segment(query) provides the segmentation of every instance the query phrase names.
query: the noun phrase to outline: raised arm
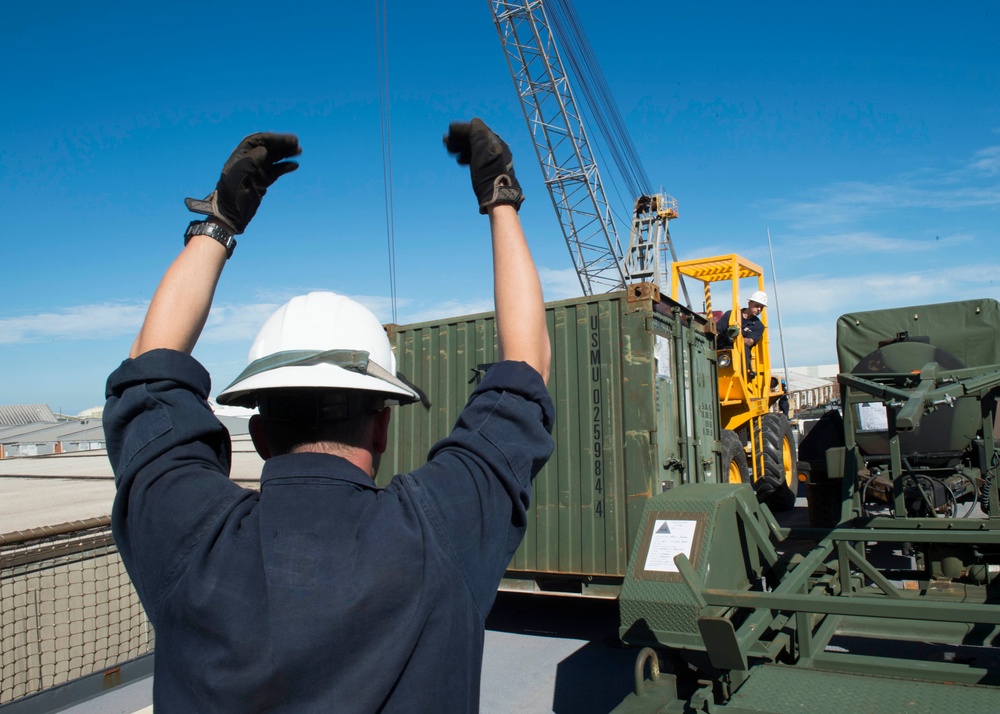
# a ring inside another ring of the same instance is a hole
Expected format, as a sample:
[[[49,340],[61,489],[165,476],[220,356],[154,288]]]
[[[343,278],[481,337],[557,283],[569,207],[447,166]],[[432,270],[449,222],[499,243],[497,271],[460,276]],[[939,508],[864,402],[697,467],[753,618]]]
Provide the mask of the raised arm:
[[[283,160],[301,153],[295,135],[260,133],[246,137],[225,163],[215,191],[202,201],[187,199],[189,210],[209,216],[205,222],[193,221],[186,235],[186,247],[167,271],[156,290],[142,327],[133,344],[129,357],[134,358],[151,350],[164,348],[189,353],[193,350],[207,319],[219,278],[235,243],[234,236],[242,234],[253,217],[268,187],[281,176],[297,168],[297,163]]]
[[[501,359],[523,361],[538,371],[544,381],[548,382],[551,350],[546,323],[544,305],[540,281],[517,214],[523,195],[515,175],[511,153],[507,144],[478,118],[468,123],[453,123],[444,141],[448,150],[457,155],[457,163],[470,166],[473,188],[479,200],[480,212],[490,215],[494,265],[494,293],[499,354]]]
[[[524,361],[541,374],[543,381],[548,382],[551,350],[546,322],[543,298],[539,277],[527,244],[516,210],[512,206],[500,205],[489,209],[493,246],[494,270],[494,294],[500,359]]]
[[[155,292],[143,324],[132,346],[129,357],[134,358],[155,349],[166,348],[190,354],[205,324],[214,295],[215,289],[227,258],[226,248],[207,235],[199,235],[191,238],[189,243],[168,269]]]

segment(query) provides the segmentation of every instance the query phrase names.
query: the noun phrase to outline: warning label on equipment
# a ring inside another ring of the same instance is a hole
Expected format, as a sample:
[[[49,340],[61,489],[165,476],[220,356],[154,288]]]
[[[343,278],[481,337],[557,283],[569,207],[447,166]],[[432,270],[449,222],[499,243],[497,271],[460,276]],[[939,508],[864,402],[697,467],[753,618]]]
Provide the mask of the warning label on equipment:
[[[682,552],[686,557],[691,558],[696,531],[697,521],[693,520],[663,520],[657,519],[654,524],[644,566],[644,570],[662,572],[677,573],[678,569],[674,562],[674,557]]]
[[[866,432],[879,432],[888,430],[888,419],[886,409],[884,404],[880,402],[866,402],[857,405],[857,409],[859,425],[859,431]]]

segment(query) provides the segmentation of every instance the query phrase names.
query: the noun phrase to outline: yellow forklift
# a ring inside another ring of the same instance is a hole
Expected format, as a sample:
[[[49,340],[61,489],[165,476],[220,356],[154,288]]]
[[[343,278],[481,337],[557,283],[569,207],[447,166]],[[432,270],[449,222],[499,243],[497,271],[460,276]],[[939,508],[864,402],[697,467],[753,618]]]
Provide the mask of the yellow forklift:
[[[724,479],[731,483],[751,483],[760,502],[765,502],[774,510],[785,510],[794,507],[797,487],[795,441],[787,414],[772,410],[773,405],[787,402],[787,386],[780,380],[772,377],[768,339],[766,309],[758,317],[765,328],[763,338],[752,345],[745,343],[743,310],[746,306],[740,301],[740,280],[755,279],[757,286],[754,295],[765,300],[763,269],[737,254],[672,262],[671,296],[678,301],[682,278],[691,278],[702,282],[704,289],[704,308],[711,330],[716,332],[718,377],[722,431],[721,446]],[[731,291],[731,306],[727,324],[717,324],[725,314],[712,309],[711,283],[729,283]]]

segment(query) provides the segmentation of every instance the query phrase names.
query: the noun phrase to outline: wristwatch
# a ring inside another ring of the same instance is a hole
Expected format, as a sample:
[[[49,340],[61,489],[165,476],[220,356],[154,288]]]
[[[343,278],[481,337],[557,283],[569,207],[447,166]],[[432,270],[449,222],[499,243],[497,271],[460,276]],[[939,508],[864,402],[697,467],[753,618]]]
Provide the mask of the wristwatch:
[[[237,243],[233,234],[216,223],[207,221],[196,221],[191,222],[184,234],[185,238],[184,245],[186,246],[192,237],[198,235],[205,235],[211,237],[222,245],[227,250],[227,261],[232,255]]]

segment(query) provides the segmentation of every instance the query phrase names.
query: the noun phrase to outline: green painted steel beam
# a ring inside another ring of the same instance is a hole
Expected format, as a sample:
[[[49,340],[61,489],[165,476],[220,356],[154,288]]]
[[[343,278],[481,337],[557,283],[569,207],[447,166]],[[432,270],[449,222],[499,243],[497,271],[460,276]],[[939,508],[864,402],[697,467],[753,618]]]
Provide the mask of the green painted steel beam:
[[[906,620],[968,622],[1000,625],[1000,605],[985,605],[924,599],[896,599],[888,600],[883,597],[802,595],[754,592],[739,592],[706,588],[699,591],[700,598],[708,606],[747,608],[765,608],[773,610],[833,614]]]
[[[903,677],[910,679],[967,684],[978,684],[997,679],[995,674],[991,674],[990,669],[952,662],[926,661],[911,659],[895,658],[835,652],[822,652],[815,655],[812,664],[814,668],[819,669],[878,676]],[[1000,690],[996,696],[1000,706]]]
[[[975,528],[973,522],[966,526],[959,525],[963,522],[951,519],[938,525],[938,521],[929,522],[927,527],[920,527],[910,530],[903,529],[901,522],[912,521],[918,519],[885,519],[896,523],[889,527],[884,527],[821,529],[816,528],[792,529],[782,529],[781,535],[786,538],[809,540],[827,540],[841,542],[881,542],[942,543],[972,545],[979,544],[1000,545],[1000,531]]]
[[[825,618],[824,623],[833,621],[836,626],[832,634],[838,636],[868,638],[873,640],[923,642],[944,644],[951,643],[959,643],[963,645],[988,647],[1000,642],[1000,626],[989,627],[967,622],[939,622],[924,621],[916,628],[908,621],[874,619],[869,617],[836,616],[836,622],[830,617]]]

